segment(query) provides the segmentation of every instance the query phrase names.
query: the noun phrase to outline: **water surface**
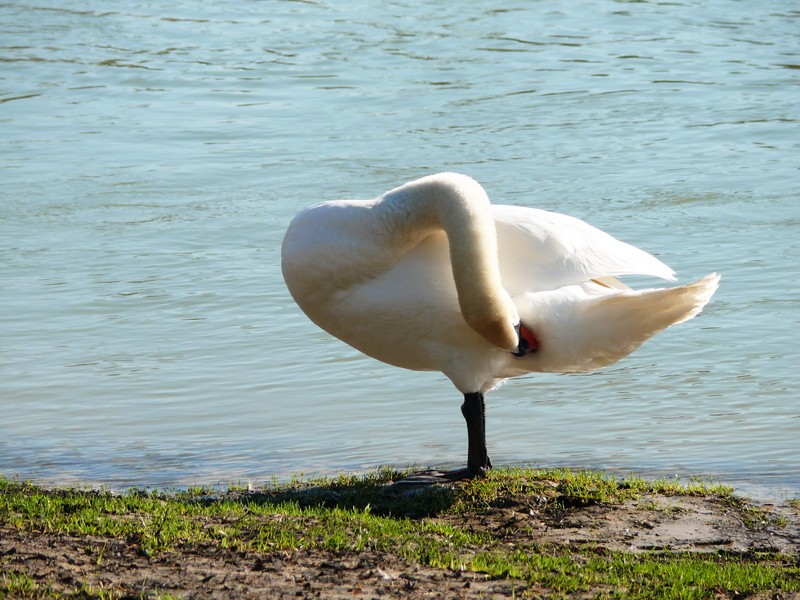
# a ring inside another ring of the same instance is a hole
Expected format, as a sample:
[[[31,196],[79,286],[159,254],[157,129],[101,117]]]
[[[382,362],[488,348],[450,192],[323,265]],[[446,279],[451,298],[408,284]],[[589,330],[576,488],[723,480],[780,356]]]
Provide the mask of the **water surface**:
[[[707,475],[773,495],[800,494],[798,375],[799,115],[800,15],[795,2],[745,3],[729,0],[704,3],[522,1],[423,6],[409,2],[260,2],[237,0],[219,5],[202,2],[85,2],[79,7],[44,1],[0,5],[0,473],[43,482],[165,487],[266,480],[291,474],[360,470],[383,464],[459,465],[467,444],[457,393],[441,374],[406,372],[369,360],[315,328],[291,301],[280,277],[279,248],[285,226],[298,210],[322,199],[374,196],[409,179],[440,170],[459,170],[480,179],[495,202],[535,206],[576,215],[658,255],[686,281],[715,270],[723,274],[722,287],[701,317],[663,333],[625,360],[602,372],[584,375],[535,375],[510,382],[488,398],[489,442],[494,464],[591,467],[658,476]]]

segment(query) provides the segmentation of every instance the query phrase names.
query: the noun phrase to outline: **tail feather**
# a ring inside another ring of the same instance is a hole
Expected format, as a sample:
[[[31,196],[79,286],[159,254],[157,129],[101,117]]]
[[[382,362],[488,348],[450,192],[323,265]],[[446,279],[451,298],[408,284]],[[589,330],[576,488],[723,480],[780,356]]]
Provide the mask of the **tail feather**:
[[[645,331],[653,327],[653,334],[667,327],[687,321],[697,315],[712,297],[718,287],[720,277],[714,273],[699,280],[685,285],[672,288],[657,288],[637,290],[601,298],[595,307],[599,311],[603,311],[607,318],[612,318],[616,325]]]
[[[685,288],[691,291],[694,307],[682,318],[672,324],[678,324],[687,321],[700,313],[703,308],[710,300],[718,288],[721,276],[716,273],[713,273],[695,282],[688,284]]]
[[[631,353],[649,338],[672,325],[684,322],[697,315],[711,298],[718,287],[720,278],[717,274],[711,274],[697,281],[678,287],[637,290],[600,287],[573,286],[552,292],[526,295],[527,305],[520,308],[521,319],[536,333],[540,343],[540,350],[528,358],[527,370],[554,372],[590,371],[610,365]]]

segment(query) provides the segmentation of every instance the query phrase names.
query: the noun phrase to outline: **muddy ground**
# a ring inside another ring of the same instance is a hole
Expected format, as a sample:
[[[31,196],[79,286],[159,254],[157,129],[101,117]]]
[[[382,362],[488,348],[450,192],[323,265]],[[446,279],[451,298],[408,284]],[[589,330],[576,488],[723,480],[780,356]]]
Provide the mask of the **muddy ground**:
[[[0,572],[24,571],[41,586],[68,593],[85,585],[93,589],[111,591],[123,597],[156,597],[161,593],[188,598],[295,598],[356,599],[391,598],[417,599],[500,598],[547,595],[547,591],[525,582],[505,579],[492,580],[479,573],[440,570],[413,564],[386,553],[338,553],[297,549],[266,554],[225,550],[214,546],[186,546],[154,557],[146,556],[136,544],[122,540],[30,532],[0,527]],[[540,510],[530,499],[509,498],[505,505],[474,514],[441,516],[438,520],[476,531],[485,531],[508,543],[535,541],[579,550],[588,547],[637,553],[652,550],[700,552],[724,551],[749,555],[777,551],[800,558],[800,518],[795,507],[764,505],[754,510],[712,498],[652,495],[619,505],[594,505],[554,512]],[[798,598],[798,594],[778,593],[763,598]]]

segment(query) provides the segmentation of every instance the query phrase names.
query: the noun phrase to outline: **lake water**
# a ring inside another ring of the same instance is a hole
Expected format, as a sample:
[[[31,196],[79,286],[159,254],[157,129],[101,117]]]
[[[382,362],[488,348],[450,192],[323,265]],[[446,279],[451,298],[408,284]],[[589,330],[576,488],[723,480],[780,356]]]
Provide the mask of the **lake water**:
[[[286,225],[298,210],[321,199],[369,198],[417,176],[443,170],[463,171],[482,182],[494,200],[571,213],[660,256],[686,281],[718,270],[723,285],[701,317],[660,334],[633,355],[603,372],[583,375],[535,375],[515,380],[488,396],[488,440],[495,465],[574,466],[653,476],[711,476],[748,491],[778,497],[800,494],[800,354],[798,350],[800,219],[800,15],[797,2],[569,2],[565,0],[443,3],[339,1],[331,2],[59,2],[0,3],[0,473],[45,483],[166,487],[268,480],[287,476],[363,470],[383,464],[460,465],[467,455],[460,396],[442,374],[401,371],[366,358],[314,327],[291,301],[280,276],[279,248]]]

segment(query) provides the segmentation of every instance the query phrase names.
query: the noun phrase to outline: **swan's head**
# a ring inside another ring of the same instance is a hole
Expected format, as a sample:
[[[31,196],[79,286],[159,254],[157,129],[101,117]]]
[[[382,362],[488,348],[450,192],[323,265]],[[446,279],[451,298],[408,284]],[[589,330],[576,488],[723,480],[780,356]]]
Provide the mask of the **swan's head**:
[[[517,348],[511,353],[517,357],[522,357],[530,353],[538,351],[539,345],[539,341],[533,331],[523,323],[520,321],[515,327],[518,338]]]

